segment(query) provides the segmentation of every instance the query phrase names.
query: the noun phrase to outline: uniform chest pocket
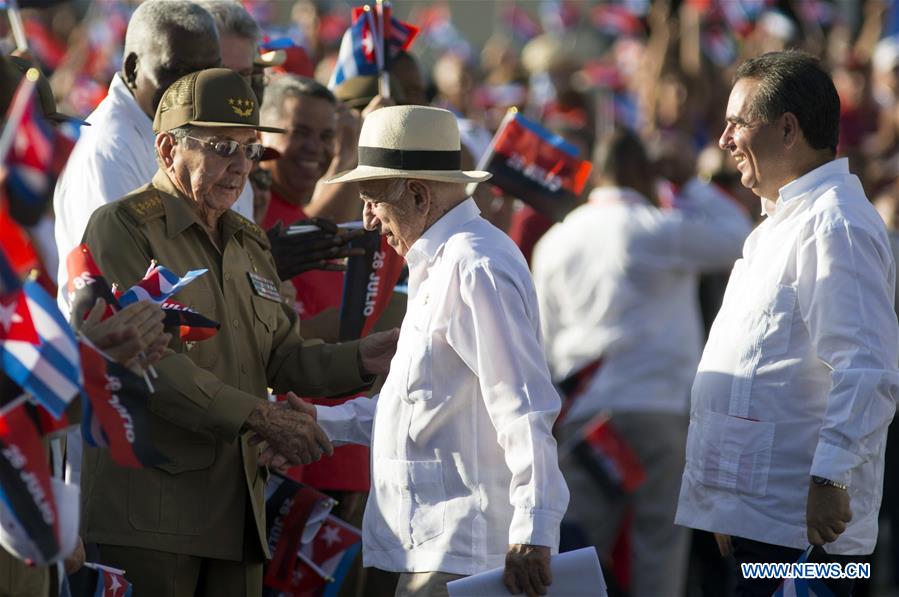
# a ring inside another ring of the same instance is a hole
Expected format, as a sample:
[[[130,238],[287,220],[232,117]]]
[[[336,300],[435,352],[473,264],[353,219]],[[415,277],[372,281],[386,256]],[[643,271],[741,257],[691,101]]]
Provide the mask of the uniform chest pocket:
[[[252,303],[254,316],[253,325],[253,332],[262,358],[267,361],[272,348],[274,334],[277,327],[278,312],[280,305],[269,299],[259,296],[252,296]]]
[[[763,302],[763,308],[760,319],[761,343],[762,358],[781,356],[788,351],[796,302],[796,289],[791,286],[778,284]]]

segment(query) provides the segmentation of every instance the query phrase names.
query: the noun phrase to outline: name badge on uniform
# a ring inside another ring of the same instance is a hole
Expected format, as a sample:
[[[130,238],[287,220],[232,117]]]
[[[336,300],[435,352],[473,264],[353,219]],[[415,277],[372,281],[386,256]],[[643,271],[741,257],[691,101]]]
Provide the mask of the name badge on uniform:
[[[247,272],[251,285],[255,294],[262,297],[279,303],[283,303],[278,287],[275,282],[264,277],[254,272]]]

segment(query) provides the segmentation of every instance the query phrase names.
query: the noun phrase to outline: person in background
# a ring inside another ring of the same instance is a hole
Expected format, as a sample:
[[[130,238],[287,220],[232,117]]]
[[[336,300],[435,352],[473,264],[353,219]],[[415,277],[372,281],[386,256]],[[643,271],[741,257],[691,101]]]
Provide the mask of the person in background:
[[[631,569],[639,572],[632,577],[631,594],[639,597],[680,593],[684,587],[688,541],[686,530],[673,525],[686,438],[689,387],[701,350],[702,332],[697,295],[699,272],[727,268],[738,256],[743,239],[749,231],[749,221],[731,201],[709,193],[693,193],[689,210],[660,210],[656,199],[655,176],[641,140],[627,129],[609,134],[598,147],[594,161],[596,184],[586,204],[575,209],[537,243],[532,262],[549,365],[557,382],[593,369],[585,378],[585,391],[574,399],[559,430],[560,442],[576,441],[581,429],[602,414],[609,414],[615,429],[634,450],[646,474],[646,481],[631,495],[609,493],[585,464],[563,453],[562,470],[573,492],[568,518],[583,529],[601,554],[608,555],[628,508],[633,508]]]
[[[199,6],[185,0],[148,0],[136,9],[128,24],[122,70],[113,77],[108,95],[87,119],[92,126],[83,130],[55,189],[53,203],[56,218],[55,227],[56,247],[59,255],[58,288],[66,288],[68,274],[65,266],[67,254],[81,242],[87,222],[94,210],[149,182],[157,170],[152,123],[160,98],[171,83],[188,73],[219,65],[221,61],[218,36],[213,18]],[[60,291],[58,298],[64,313],[68,312],[64,292]]]
[[[746,61],[737,69],[719,145],[734,157],[744,185],[758,195],[767,219],[749,235],[729,280],[722,307],[714,323],[694,380],[686,461],[675,523],[716,533],[723,554],[732,552],[738,564],[754,562],[795,562],[809,545],[813,547],[809,562],[857,563],[873,551],[877,536],[887,430],[899,396],[899,325],[894,311],[895,265],[885,227],[844,158],[835,159],[839,138],[840,103],[834,84],[815,58],[798,51],[768,53]],[[771,595],[781,580],[739,577],[737,593],[748,596]],[[834,595],[852,595],[853,579],[825,579],[825,583]]]

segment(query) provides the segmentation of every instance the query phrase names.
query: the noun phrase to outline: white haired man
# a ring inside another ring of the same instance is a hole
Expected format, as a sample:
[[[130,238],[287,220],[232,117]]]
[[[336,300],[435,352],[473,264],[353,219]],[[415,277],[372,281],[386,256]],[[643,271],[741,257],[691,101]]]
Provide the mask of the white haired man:
[[[465,184],[487,180],[489,173],[460,170],[460,139],[455,117],[446,110],[416,106],[400,106],[378,109],[364,120],[359,143],[359,166],[327,182],[359,181],[366,228],[379,230],[409,263],[409,302],[396,353],[381,393],[374,399],[360,398],[335,407],[308,407],[332,441],[372,444],[372,483],[363,526],[364,565],[401,573],[396,595],[446,595],[449,580],[505,565],[504,584],[514,593],[541,594],[551,582],[549,554],[558,548],[559,526],[570,496],[558,466],[557,447],[550,430],[561,407],[543,355],[537,300],[526,262],[509,238],[481,217],[473,200],[466,197]]]

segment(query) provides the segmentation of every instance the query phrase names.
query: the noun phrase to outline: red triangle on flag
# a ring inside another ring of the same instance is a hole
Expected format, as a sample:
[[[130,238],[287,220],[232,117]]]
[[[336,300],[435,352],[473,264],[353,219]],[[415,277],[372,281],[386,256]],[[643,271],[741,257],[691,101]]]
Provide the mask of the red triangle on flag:
[[[20,291],[10,296],[0,297],[0,341],[14,341],[25,342],[36,345],[40,345],[40,339],[34,326],[27,302],[27,298],[24,292]]]

